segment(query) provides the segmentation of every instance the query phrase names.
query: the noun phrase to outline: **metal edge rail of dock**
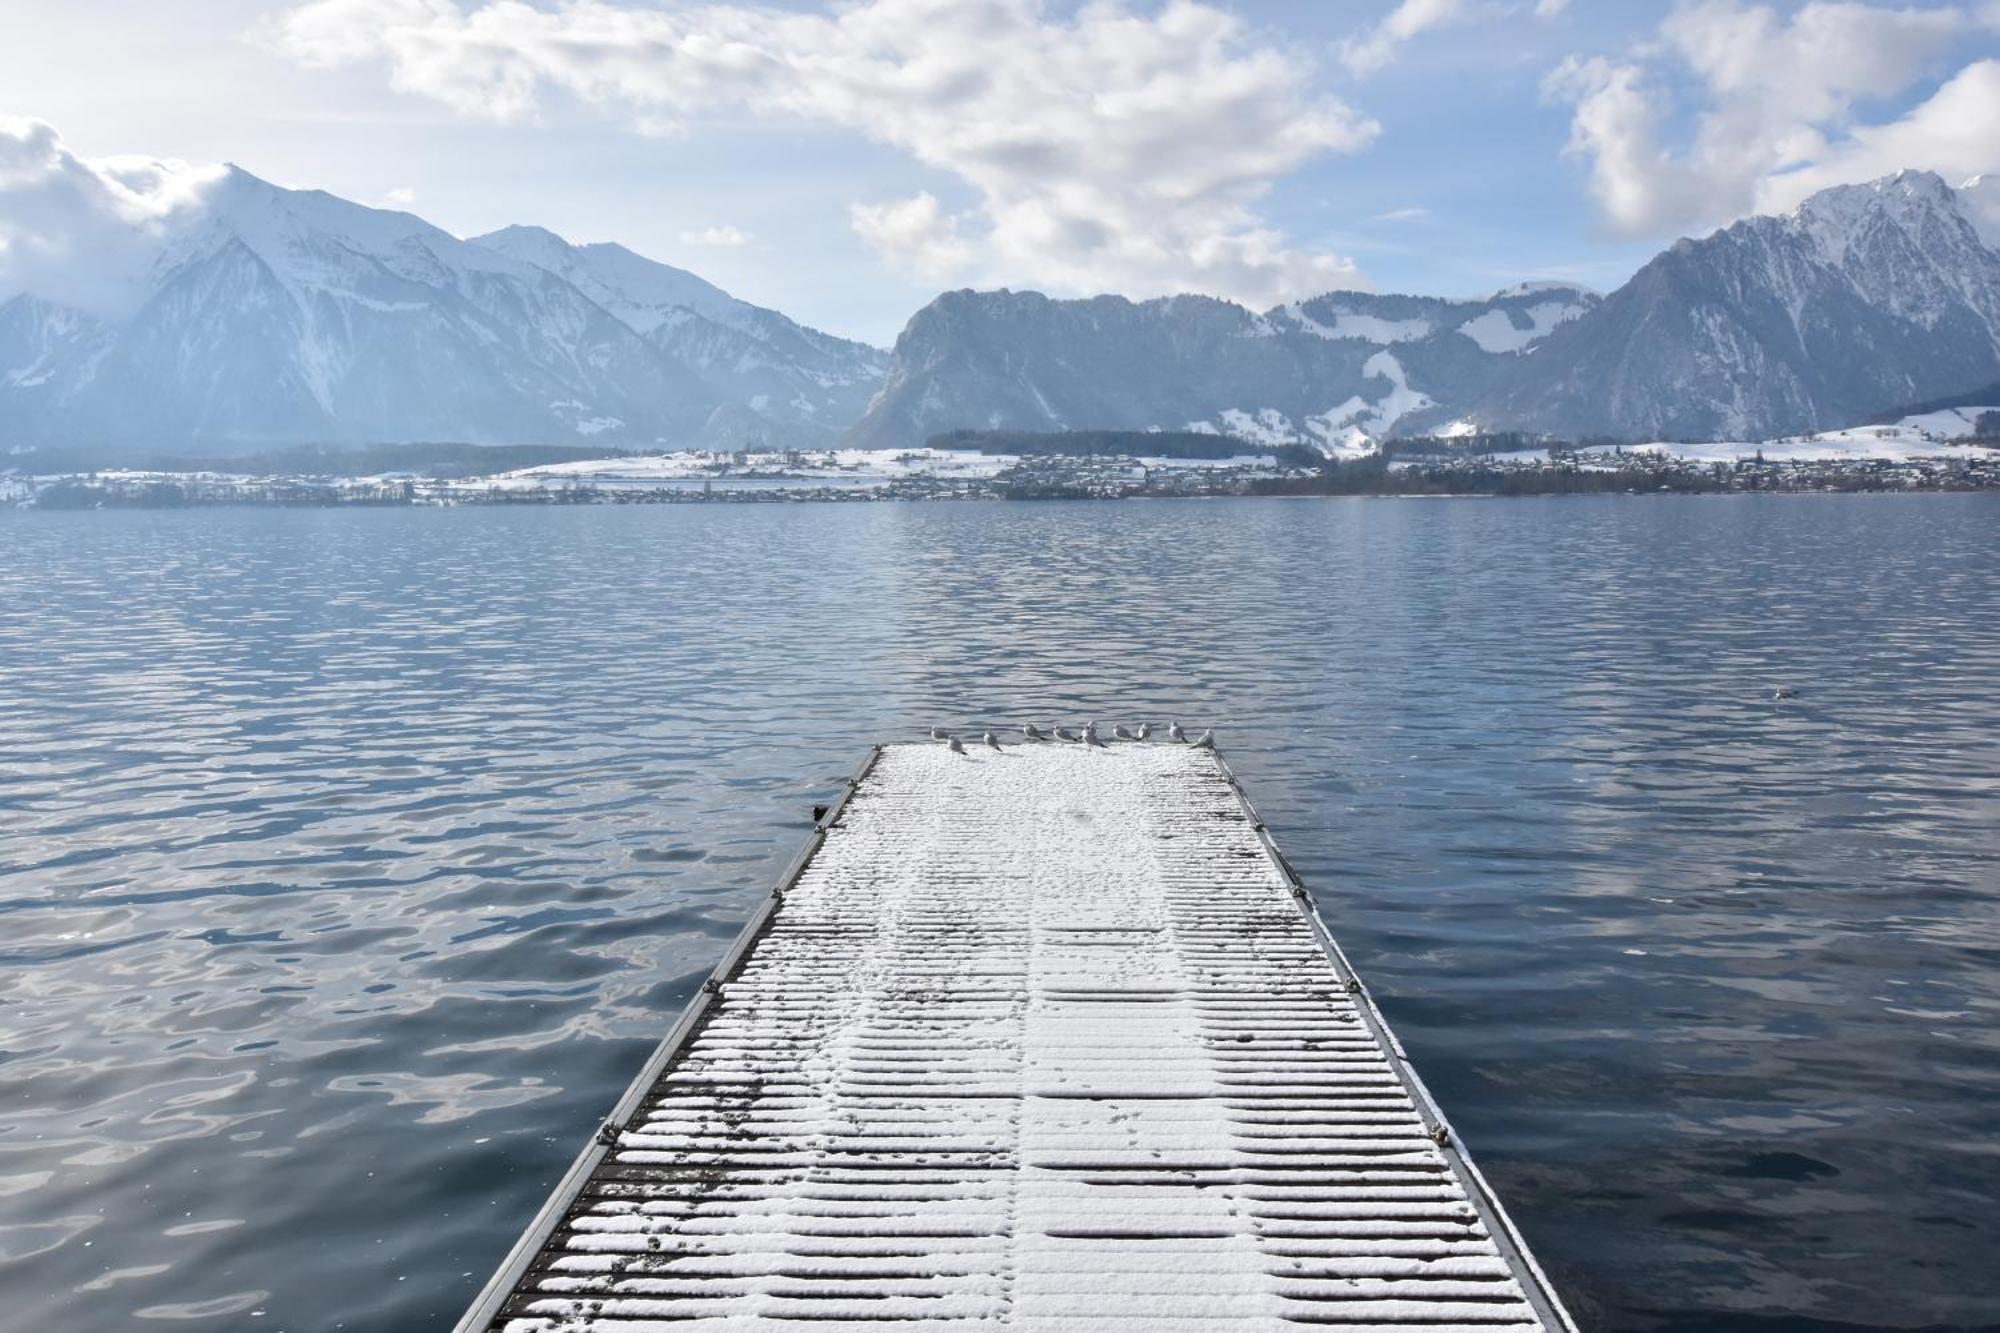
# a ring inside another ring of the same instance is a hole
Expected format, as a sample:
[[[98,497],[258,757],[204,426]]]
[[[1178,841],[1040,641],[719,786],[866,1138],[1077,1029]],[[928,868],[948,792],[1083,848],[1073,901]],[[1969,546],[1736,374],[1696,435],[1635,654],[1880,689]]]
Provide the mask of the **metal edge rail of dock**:
[[[1575,1326],[1486,1181],[1472,1164],[1229,768],[1213,750],[1182,744],[874,747],[789,868],[458,1324],[458,1333],[587,1333],[1026,1329],[1057,1333],[1151,1333],[1321,1327],[1575,1333]]]

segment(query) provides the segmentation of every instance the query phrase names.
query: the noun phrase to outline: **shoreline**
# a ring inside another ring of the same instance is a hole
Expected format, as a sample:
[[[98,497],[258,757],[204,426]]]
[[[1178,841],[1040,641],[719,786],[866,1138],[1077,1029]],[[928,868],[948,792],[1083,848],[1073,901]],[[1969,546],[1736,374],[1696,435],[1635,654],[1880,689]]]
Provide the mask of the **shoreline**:
[[[1724,458],[1724,445],[1443,451],[1393,445],[1365,454],[1314,456],[1244,447],[1211,457],[1156,456],[1138,452],[989,454],[957,450],[702,452],[626,455],[507,468],[508,458],[344,458],[161,460],[148,466],[96,467],[72,459],[37,472],[26,458],[0,474],[0,506],[46,509],[233,507],[319,508],[544,505],[844,503],[1268,497],[1489,498],[1582,494],[1894,493],[2000,491],[2000,446],[1899,442],[1896,449],[1803,451],[1787,440]]]
[[[1100,495],[876,494],[855,490],[827,496],[791,491],[741,491],[706,496],[667,492],[577,494],[568,492],[509,492],[501,495],[395,499],[368,498],[271,499],[243,497],[178,498],[104,497],[88,503],[39,503],[24,499],[0,507],[22,513],[163,512],[186,510],[378,510],[722,506],[822,506],[864,504],[1056,504],[1179,501],[1482,501],[1687,498],[1961,495],[2000,494],[2000,481],[1974,485],[1827,486],[1610,488],[1589,490],[1500,490],[1343,492],[1299,491]]]

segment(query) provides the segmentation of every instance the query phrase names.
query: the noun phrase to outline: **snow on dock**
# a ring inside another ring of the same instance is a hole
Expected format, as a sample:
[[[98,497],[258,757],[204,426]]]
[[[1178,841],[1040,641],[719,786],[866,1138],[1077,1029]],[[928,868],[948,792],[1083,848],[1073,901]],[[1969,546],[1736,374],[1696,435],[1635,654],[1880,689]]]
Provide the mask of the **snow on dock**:
[[[1048,744],[954,753],[939,744],[878,749],[780,886],[460,1325],[461,1333],[672,1330],[1044,1330],[1048,1333],[1156,1333],[1319,1326],[1476,1331],[1574,1329],[1500,1208],[1456,1144],[1219,757],[1185,744]]]

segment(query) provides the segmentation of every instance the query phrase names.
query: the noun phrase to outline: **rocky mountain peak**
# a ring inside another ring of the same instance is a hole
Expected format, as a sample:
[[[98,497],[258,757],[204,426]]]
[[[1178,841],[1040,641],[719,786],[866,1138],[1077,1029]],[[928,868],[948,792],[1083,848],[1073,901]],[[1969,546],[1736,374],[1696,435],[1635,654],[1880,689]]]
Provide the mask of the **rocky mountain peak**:
[[[1925,171],[1904,171],[1866,183],[1831,187],[1807,197],[1790,216],[1793,224],[1813,241],[1829,264],[1842,267],[1855,247],[1880,246],[1883,236],[1892,234],[1903,244],[1936,254],[1940,245],[1947,251],[1979,241],[1960,205],[1959,195],[1937,174]]]

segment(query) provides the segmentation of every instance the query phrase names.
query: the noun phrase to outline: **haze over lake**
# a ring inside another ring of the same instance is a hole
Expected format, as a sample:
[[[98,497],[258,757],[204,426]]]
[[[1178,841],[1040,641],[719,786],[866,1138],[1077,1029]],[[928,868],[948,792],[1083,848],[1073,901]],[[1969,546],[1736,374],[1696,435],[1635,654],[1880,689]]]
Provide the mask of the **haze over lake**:
[[[448,1329],[807,832],[810,814],[873,742],[944,725],[1184,720],[1216,734],[1432,1089],[1586,1327],[1804,1330],[1990,1324],[2000,1303],[2000,1166],[1989,1151],[2000,1084],[2000,496],[1467,500],[6,514],[0,536],[0,1277],[22,1328],[109,1330],[184,1326],[382,1333]]]

